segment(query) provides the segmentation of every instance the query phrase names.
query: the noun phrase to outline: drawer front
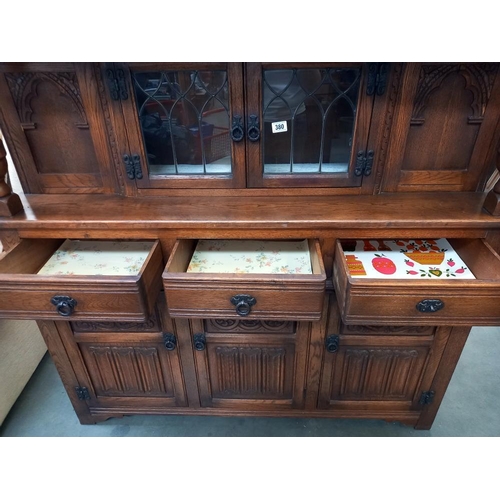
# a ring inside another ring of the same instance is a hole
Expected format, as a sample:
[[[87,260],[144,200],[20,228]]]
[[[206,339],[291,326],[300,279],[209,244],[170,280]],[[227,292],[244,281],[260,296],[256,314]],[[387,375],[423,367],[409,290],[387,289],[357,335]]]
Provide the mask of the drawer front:
[[[249,287],[225,289],[204,288],[195,290],[178,288],[165,289],[169,313],[174,317],[221,318],[237,318],[280,320],[298,320],[313,321],[321,318],[324,295],[324,290],[310,291],[301,289],[293,290],[282,290],[270,286],[269,289],[260,289],[256,290]]]
[[[488,326],[500,324],[500,260],[498,255],[486,244],[479,240],[454,240],[453,245],[475,276],[475,280],[415,281],[398,279],[375,280],[350,277],[340,243],[338,243],[335,256],[333,281],[343,321],[348,324],[399,325],[409,324],[418,325],[466,325]]]
[[[345,322],[360,323],[371,322],[397,324],[403,323],[435,325],[495,325],[500,323],[500,293],[483,295],[474,294],[473,291],[432,293],[416,295],[395,290],[385,294],[350,294],[348,302],[340,306]]]
[[[313,240],[308,241],[311,262],[312,274],[287,274],[217,273],[187,272],[188,267],[197,241],[178,240],[163,273],[163,280],[168,309],[171,316],[190,318],[218,318],[258,320],[313,321],[321,319],[326,279],[319,243]]]
[[[0,262],[0,318],[102,321],[146,321],[152,312],[161,286],[161,275],[163,264],[161,249],[158,242],[154,244],[140,272],[132,276],[72,276],[42,275],[36,273],[57,248],[60,243],[53,240],[24,240]]]

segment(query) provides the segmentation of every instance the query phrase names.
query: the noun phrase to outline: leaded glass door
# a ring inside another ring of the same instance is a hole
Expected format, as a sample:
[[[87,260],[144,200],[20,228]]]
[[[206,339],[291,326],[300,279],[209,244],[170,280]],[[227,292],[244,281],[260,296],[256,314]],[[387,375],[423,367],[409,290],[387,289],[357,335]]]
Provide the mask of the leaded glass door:
[[[367,66],[362,64],[336,63],[246,63],[247,144],[249,161],[247,182],[249,187],[348,187],[361,185],[363,176],[357,164],[358,157],[365,158],[368,135],[374,97],[367,92]]]
[[[243,123],[243,88],[241,63],[130,63],[126,65],[114,65],[124,71],[130,93],[129,99],[121,101],[127,130],[131,162],[136,161],[138,155],[143,175],[133,175],[138,188],[218,188],[245,187],[244,163],[245,153],[245,142],[238,126]]]

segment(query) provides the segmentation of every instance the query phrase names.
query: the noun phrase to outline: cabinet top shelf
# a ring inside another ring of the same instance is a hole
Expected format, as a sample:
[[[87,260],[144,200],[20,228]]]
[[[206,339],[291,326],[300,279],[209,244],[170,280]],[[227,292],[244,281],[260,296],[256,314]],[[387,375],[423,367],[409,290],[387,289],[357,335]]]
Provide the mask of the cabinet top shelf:
[[[500,229],[500,219],[491,216],[482,209],[485,193],[392,193],[375,196],[347,196],[225,197],[152,197],[134,198],[109,195],[30,195],[22,196],[25,211],[9,218],[0,218],[0,229],[32,230],[37,229],[80,230],[84,229],[105,230],[190,229],[257,229],[292,230],[364,229],[383,230],[404,229],[408,230],[459,229]]]

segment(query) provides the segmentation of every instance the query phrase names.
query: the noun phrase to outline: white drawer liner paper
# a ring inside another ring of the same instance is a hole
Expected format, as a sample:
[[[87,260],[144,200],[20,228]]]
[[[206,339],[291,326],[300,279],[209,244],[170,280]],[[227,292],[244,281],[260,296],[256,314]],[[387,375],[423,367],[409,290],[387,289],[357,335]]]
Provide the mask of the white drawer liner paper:
[[[195,251],[186,272],[207,273],[238,273],[273,274],[312,274],[308,240],[296,241],[231,240],[199,240]]]
[[[473,274],[452,247],[447,239],[443,238],[435,240],[356,240],[355,251],[344,251],[347,266],[352,277],[360,278],[383,279],[476,279]]]
[[[124,276],[137,275],[141,269],[153,246],[154,242],[131,242],[66,240],[39,271],[38,275],[86,275]]]

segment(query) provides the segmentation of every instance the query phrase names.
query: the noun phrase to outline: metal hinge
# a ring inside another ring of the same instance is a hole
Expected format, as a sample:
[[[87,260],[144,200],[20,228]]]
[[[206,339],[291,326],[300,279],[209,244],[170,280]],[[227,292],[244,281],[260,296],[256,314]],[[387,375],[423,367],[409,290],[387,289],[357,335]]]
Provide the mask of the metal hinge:
[[[88,389],[85,387],[75,387],[75,390],[77,394],[79,400],[88,400],[90,399],[90,395]]]
[[[368,68],[367,91],[367,95],[371,96],[372,95],[376,94],[380,96],[384,94],[386,89],[389,69],[389,63],[370,63]]]
[[[110,93],[112,100],[128,100],[128,94],[124,70],[119,68],[118,69],[106,68],[106,76],[108,83]]]
[[[360,150],[357,154],[355,171],[354,172],[356,176],[368,176],[371,174],[373,165],[374,151],[370,150],[365,154],[365,150]]]
[[[434,399],[435,393],[435,391],[423,391],[421,395],[419,402],[420,405],[427,405],[432,403]]]
[[[125,165],[127,176],[130,180],[137,179],[142,179],[143,175],[141,165],[140,158],[138,154],[131,155],[125,154],[123,158]]]

